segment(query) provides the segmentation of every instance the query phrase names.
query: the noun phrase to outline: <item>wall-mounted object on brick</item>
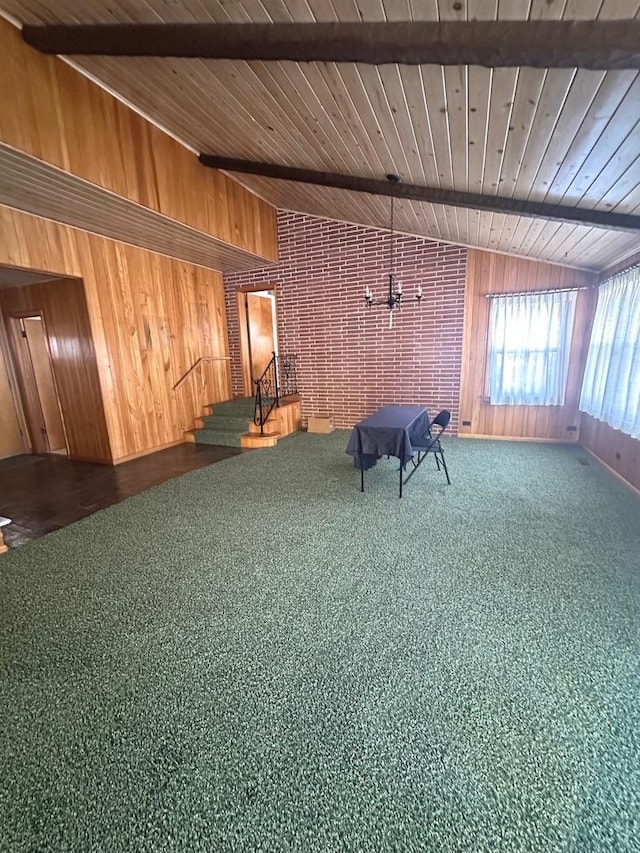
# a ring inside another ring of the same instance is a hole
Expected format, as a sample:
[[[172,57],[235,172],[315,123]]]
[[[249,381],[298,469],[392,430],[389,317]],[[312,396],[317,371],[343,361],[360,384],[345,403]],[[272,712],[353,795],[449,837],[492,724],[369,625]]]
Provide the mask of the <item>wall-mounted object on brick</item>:
[[[463,325],[464,299],[467,249],[398,233],[395,237],[395,268],[406,290],[422,286],[423,296],[420,308],[396,309],[393,328],[389,329],[385,311],[372,315],[362,301],[363,288],[379,286],[381,274],[388,268],[388,246],[385,231],[294,213],[278,213],[279,262],[276,266],[224,276],[234,394],[243,392],[236,294],[238,288],[273,283],[276,289],[279,345],[282,351],[298,353],[298,389],[302,399],[304,418],[319,412],[332,412],[336,427],[349,427],[384,404],[424,404],[432,414],[446,408],[452,412],[452,429],[457,430]]]

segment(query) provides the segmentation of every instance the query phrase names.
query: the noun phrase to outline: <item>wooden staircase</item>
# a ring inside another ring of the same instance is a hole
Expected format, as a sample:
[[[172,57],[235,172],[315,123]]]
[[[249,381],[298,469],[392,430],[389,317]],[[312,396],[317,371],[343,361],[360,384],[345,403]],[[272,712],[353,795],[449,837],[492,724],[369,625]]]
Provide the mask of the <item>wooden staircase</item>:
[[[273,409],[262,431],[253,421],[254,398],[237,398],[208,406],[210,414],[196,420],[196,428],[187,434],[187,439],[196,443],[247,448],[267,447],[276,445],[279,439],[301,429],[301,405],[298,395],[282,398],[279,405]]]
[[[280,405],[274,408],[263,428],[263,433],[252,420],[249,424],[249,432],[241,437],[241,446],[247,448],[255,448],[276,445],[279,439],[301,429],[301,402],[299,396],[295,395],[280,399]]]

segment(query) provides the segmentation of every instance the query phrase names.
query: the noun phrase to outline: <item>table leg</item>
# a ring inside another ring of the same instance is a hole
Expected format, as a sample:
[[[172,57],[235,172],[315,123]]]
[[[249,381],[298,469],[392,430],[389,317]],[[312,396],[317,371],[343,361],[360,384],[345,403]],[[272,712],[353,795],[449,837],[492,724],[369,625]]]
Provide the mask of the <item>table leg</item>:
[[[364,469],[361,468],[361,492],[364,492]]]
[[[402,498],[403,480],[403,468],[401,463],[400,462],[399,471],[399,498]]]

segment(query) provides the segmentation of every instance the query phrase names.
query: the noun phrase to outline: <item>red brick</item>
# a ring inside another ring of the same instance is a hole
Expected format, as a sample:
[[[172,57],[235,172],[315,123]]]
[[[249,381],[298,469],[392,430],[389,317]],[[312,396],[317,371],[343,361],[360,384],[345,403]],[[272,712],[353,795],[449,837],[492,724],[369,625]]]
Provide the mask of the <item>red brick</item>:
[[[397,235],[395,247],[397,277],[402,283],[406,303],[394,313],[394,328],[388,330],[388,309],[379,305],[368,311],[362,297],[368,284],[377,299],[383,298],[388,284],[388,232],[282,211],[278,216],[280,262],[275,266],[224,276],[234,393],[243,393],[240,359],[236,291],[241,286],[275,283],[280,351],[298,354],[298,385],[305,417],[314,414],[333,414],[336,426],[349,427],[384,403],[423,403],[434,415],[441,407],[452,410],[452,429],[457,429],[463,326],[466,249],[406,235]],[[423,289],[423,303],[417,307],[414,296],[419,283]]]

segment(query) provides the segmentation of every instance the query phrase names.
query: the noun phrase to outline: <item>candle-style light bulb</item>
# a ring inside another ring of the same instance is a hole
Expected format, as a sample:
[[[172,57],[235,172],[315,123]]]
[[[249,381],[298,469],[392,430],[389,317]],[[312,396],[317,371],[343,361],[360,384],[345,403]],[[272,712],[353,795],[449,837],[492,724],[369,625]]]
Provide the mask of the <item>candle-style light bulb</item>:
[[[417,295],[416,297],[419,303],[421,301],[423,294],[422,286],[420,285],[419,284],[417,291]]]

